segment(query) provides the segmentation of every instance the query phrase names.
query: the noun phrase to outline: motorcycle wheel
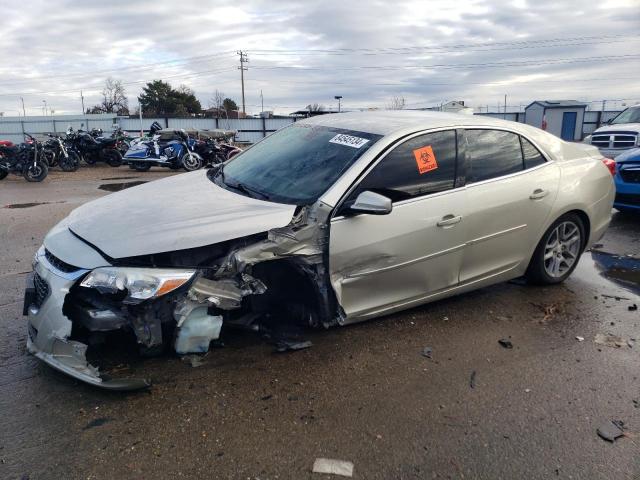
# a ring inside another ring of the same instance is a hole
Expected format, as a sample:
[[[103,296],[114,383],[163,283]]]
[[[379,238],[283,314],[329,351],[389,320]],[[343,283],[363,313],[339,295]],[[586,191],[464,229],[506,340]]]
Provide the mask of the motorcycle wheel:
[[[90,165],[94,165],[96,162],[96,156],[95,156],[91,154],[84,154],[82,157],[82,158],[86,164]]]
[[[8,175],[8,171],[1,169],[0,170],[0,180],[4,179]]]
[[[42,157],[45,162],[47,163],[48,167],[53,167],[57,165],[57,157],[55,151],[48,149],[44,149],[42,153]]]
[[[182,156],[181,161],[182,167],[187,171],[194,171],[200,169],[203,165],[203,161],[201,157],[196,154],[192,154],[186,153]]]
[[[110,149],[103,151],[103,155],[107,163],[112,167],[117,167],[121,166],[123,162],[123,158],[121,153],[117,150]]]
[[[41,182],[47,177],[48,173],[48,168],[45,162],[41,161],[36,161],[35,164],[33,162],[28,165],[23,174],[24,178],[29,182]]]
[[[147,171],[151,168],[151,164],[150,163],[142,162],[136,162],[131,164],[136,171],[140,172],[144,172]]]
[[[78,153],[70,150],[67,158],[60,158],[59,164],[62,170],[66,172],[72,172],[78,170],[80,163],[80,157]]]

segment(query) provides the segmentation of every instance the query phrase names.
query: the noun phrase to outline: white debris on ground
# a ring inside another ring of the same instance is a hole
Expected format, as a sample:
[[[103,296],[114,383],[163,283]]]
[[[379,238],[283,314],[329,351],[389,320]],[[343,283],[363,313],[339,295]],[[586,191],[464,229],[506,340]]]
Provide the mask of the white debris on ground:
[[[315,473],[330,474],[348,477],[352,477],[354,466],[352,462],[333,459],[317,458],[314,463],[312,471]]]

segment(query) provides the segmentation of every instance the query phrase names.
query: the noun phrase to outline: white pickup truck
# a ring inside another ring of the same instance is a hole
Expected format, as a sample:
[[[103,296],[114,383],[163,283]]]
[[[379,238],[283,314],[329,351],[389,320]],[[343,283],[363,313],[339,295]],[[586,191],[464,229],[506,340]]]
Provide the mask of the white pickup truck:
[[[640,105],[635,105],[624,110],[611,120],[604,126],[597,129],[590,135],[584,138],[584,142],[596,146],[605,157],[613,158],[631,149],[640,147]]]

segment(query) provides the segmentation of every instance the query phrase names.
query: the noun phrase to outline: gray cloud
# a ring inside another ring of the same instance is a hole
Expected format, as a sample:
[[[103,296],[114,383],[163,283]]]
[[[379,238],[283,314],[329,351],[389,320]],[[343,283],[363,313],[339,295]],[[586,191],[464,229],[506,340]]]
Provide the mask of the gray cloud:
[[[259,112],[259,90],[263,90],[266,108],[286,113],[315,102],[334,106],[333,95],[342,94],[345,108],[383,107],[394,96],[403,96],[411,106],[426,106],[457,98],[476,106],[496,106],[507,93],[510,105],[518,106],[539,98],[572,98],[582,100],[623,99],[640,101],[637,79],[640,63],[640,0],[619,0],[590,5],[577,1],[564,2],[537,0],[451,2],[447,1],[351,2],[329,0],[308,2],[248,0],[244,2],[216,1],[204,6],[202,1],[188,0],[170,4],[116,0],[105,3],[39,0],[5,6],[0,51],[5,62],[0,66],[0,111],[15,116],[21,108],[19,96],[23,95],[30,114],[39,114],[43,99],[59,113],[75,113],[80,111],[79,90],[84,90],[86,105],[97,104],[102,83],[110,75],[125,82],[132,106],[144,82],[160,78],[176,85],[183,83],[193,88],[205,106],[217,88],[238,101],[240,94],[237,49],[248,50],[250,61],[246,79],[248,111]],[[576,60],[586,57],[602,57],[585,63]],[[638,55],[634,58],[612,58],[623,55]],[[551,42],[564,37],[576,40]],[[485,64],[521,63],[507,66]]]

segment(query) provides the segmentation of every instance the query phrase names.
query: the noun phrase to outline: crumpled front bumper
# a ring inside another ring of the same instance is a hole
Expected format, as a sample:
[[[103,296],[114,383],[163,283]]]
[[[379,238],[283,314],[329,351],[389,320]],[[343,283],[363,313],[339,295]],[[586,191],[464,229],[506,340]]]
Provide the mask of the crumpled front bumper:
[[[73,285],[88,270],[81,270],[71,273],[62,272],[49,263],[45,256],[38,252],[34,266],[34,275],[37,280],[34,286],[36,291],[35,302],[25,306],[28,322],[27,349],[31,353],[52,367],[73,377],[98,387],[115,390],[133,390],[149,387],[150,383],[143,379],[108,379],[101,375],[97,368],[88,363],[85,356],[87,345],[70,339],[73,322],[63,314],[63,305],[66,296]]]

